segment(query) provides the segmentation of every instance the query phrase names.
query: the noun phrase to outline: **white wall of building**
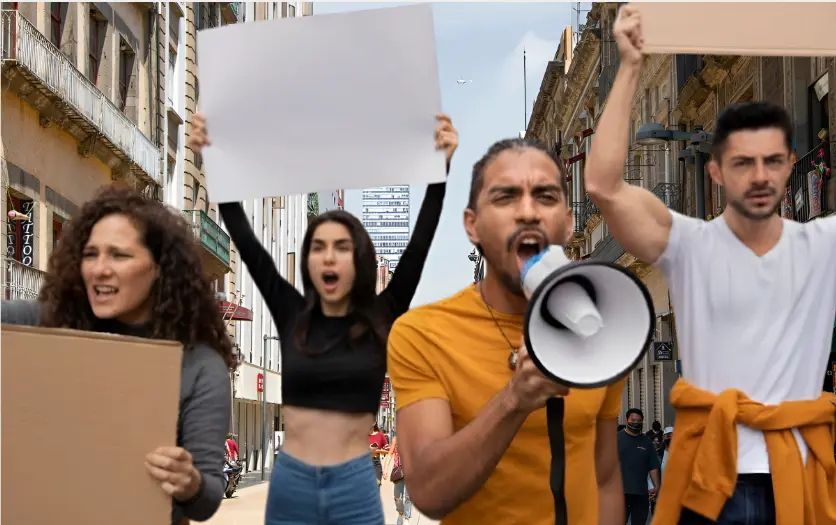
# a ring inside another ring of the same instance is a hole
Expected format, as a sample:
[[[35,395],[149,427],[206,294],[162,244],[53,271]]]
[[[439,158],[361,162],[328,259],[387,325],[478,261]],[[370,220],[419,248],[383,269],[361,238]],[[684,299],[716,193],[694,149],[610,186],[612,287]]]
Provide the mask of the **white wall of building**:
[[[157,4],[160,12],[165,15],[166,24],[165,36],[166,102],[166,110],[162,116],[163,132],[162,146],[164,162],[162,167],[163,197],[166,204],[179,208],[183,208],[184,200],[185,135],[185,118],[186,66],[186,19],[182,2],[162,2]],[[176,143],[176,151],[171,151],[171,142]],[[175,135],[173,140],[169,140],[171,133]]]
[[[362,190],[362,223],[370,235],[377,254],[382,256],[389,260],[391,269],[394,270],[409,240],[410,230],[410,186],[390,186]]]

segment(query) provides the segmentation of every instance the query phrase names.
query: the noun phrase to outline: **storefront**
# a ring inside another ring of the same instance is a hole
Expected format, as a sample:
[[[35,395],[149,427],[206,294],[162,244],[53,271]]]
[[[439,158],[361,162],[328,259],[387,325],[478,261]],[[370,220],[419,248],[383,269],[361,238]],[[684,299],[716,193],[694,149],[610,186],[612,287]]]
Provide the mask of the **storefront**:
[[[245,472],[260,471],[262,462],[262,451],[264,451],[264,462],[267,469],[271,469],[276,448],[275,443],[275,433],[284,431],[281,401],[281,376],[277,373],[268,370],[266,376],[261,368],[248,363],[242,363],[236,371],[234,379],[234,402],[232,422],[232,431],[239,446],[240,458],[245,460]],[[266,441],[262,444],[263,399],[266,394],[266,420],[267,424]]]

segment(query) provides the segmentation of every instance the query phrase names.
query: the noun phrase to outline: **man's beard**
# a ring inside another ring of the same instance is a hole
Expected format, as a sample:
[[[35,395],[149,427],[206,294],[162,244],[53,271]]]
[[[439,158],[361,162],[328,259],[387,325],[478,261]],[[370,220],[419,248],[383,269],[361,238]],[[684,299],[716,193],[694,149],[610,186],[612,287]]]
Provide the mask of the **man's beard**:
[[[507,272],[499,271],[498,273],[499,279],[504,288],[511,293],[519,297],[524,298],[526,297],[520,281],[512,276]]]
[[[728,203],[737,213],[747,219],[755,221],[762,221],[771,218],[775,213],[777,207],[780,202],[776,202],[775,205],[761,211],[753,211],[747,208],[743,200],[733,200]]]
[[[753,186],[745,192],[741,199],[730,200],[729,205],[740,215],[747,219],[755,221],[761,221],[771,218],[775,213],[780,201],[775,190],[766,183]],[[757,194],[763,193],[768,192],[771,197],[775,199],[774,204],[763,211],[753,211],[746,206],[745,199]]]

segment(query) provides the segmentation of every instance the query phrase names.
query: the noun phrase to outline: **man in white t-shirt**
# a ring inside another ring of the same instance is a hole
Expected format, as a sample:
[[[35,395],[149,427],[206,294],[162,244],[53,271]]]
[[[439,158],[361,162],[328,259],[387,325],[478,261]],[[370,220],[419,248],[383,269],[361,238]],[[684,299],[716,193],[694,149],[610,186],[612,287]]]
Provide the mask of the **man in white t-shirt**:
[[[614,28],[621,64],[596,133],[585,174],[586,190],[602,213],[614,238],[633,256],[660,269],[668,282],[677,318],[677,333],[684,380],[671,393],[674,406],[704,409],[706,421],[699,430],[683,432],[684,410],[677,411],[677,431],[654,523],[700,524],[704,523],[770,525],[788,519],[786,509],[796,509],[800,514],[788,520],[793,523],[806,523],[813,511],[804,506],[805,496],[772,475],[794,460],[800,473],[807,457],[824,462],[823,472],[831,468],[834,459],[818,458],[830,430],[821,426],[834,417],[830,400],[821,397],[821,382],[829,355],[836,304],[836,216],[801,224],[781,218],[775,213],[791,173],[792,122],[785,109],[764,101],[727,107],[718,117],[714,132],[712,157],[707,166],[712,180],[724,188],[728,206],[721,216],[710,222],[671,211],[649,191],[625,182],[622,176],[630,136],[630,113],[643,62],[641,23],[638,11],[630,5],[622,6]],[[763,405],[778,406],[784,414],[788,401],[801,401],[797,413],[814,414],[801,423],[765,423],[753,417],[767,418]],[[771,463],[767,444],[773,452],[778,431],[790,454]],[[679,492],[682,499],[668,515],[663,512],[666,494]],[[716,440],[714,464],[706,467],[706,435]],[[721,469],[731,462],[729,478],[698,473],[697,469]],[[703,460],[700,467],[677,461],[679,455]],[[723,399],[726,421],[710,410]],[[710,422],[718,428],[727,422],[728,430],[704,430]],[[831,521],[834,503],[826,503],[824,512]],[[683,185],[695,186],[691,175],[684,175]],[[834,485],[831,469],[825,482],[831,491]],[[808,427],[821,439],[816,441],[807,435]]]

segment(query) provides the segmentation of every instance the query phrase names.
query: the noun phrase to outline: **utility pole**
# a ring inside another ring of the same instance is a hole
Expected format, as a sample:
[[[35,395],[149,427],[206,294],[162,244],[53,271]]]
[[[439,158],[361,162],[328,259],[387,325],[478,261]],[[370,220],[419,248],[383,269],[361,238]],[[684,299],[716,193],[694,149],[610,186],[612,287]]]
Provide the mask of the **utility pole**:
[[[267,352],[269,340],[279,340],[278,336],[270,336],[264,335],[263,337],[262,374],[262,431],[261,448],[262,452],[261,457],[261,481],[265,481],[266,458],[267,446],[267,423],[266,419],[267,415],[267,387]]]
[[[524,49],[523,54],[524,91],[524,123],[523,130],[526,130],[528,121],[527,114],[527,81],[526,60],[527,60],[525,47]]]

